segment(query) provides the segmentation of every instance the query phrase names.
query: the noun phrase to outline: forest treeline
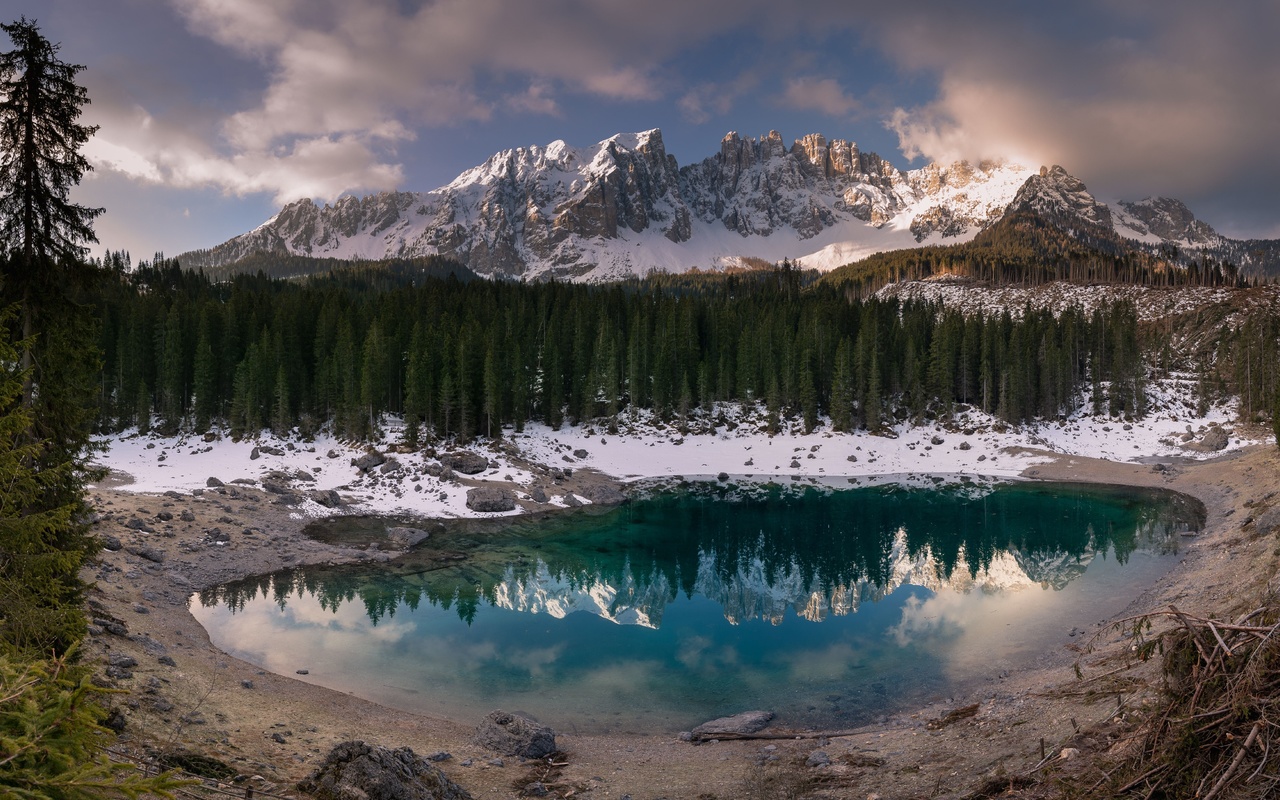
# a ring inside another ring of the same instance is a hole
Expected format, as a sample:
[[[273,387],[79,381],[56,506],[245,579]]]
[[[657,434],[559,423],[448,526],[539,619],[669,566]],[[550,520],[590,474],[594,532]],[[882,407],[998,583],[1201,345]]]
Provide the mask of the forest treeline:
[[[102,370],[99,394],[101,429],[203,430],[223,422],[238,436],[263,430],[312,432],[327,424],[341,437],[371,437],[387,413],[405,416],[408,437],[500,435],[503,426],[542,420],[554,427],[650,409],[664,420],[681,420],[720,401],[766,404],[772,426],[791,418],[811,429],[825,415],[838,430],[878,429],[898,419],[946,414],[959,403],[976,406],[1011,422],[1063,414],[1091,387],[1097,410],[1140,416],[1144,411],[1144,365],[1135,310],[1124,302],[1086,312],[1024,309],[1020,315],[970,316],[927,303],[852,298],[830,284],[803,285],[807,276],[793,269],[592,286],[557,283],[514,283],[437,277],[445,261],[350,269],[295,282],[243,274],[221,283],[162,258],[127,270],[119,254],[107,257],[108,284],[100,294]]]

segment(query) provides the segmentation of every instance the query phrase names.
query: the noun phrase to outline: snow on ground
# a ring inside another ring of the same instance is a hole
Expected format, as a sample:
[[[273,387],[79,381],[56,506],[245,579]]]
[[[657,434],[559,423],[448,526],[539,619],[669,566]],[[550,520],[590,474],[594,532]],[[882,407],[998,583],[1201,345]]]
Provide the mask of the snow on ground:
[[[772,436],[765,431],[763,408],[718,407],[713,417],[694,421],[707,432],[682,434],[674,424],[663,425],[644,414],[634,421],[623,415],[616,434],[600,426],[583,425],[556,430],[532,423],[521,433],[507,432],[501,443],[473,443],[469,448],[489,458],[490,468],[468,479],[511,483],[528,490],[541,483],[554,506],[572,503],[564,489],[516,463],[535,462],[552,468],[593,469],[629,483],[652,478],[729,475],[741,479],[844,485],[923,475],[960,475],[1011,478],[1046,458],[1027,449],[1120,461],[1159,457],[1209,457],[1182,447],[1189,432],[1198,440],[1211,425],[1231,430],[1230,449],[1257,443],[1231,429],[1235,409],[1217,406],[1199,418],[1184,400],[1189,379],[1184,375],[1150,385],[1151,414],[1130,424],[1117,417],[1086,415],[1087,397],[1080,411],[1060,421],[1008,428],[974,409],[959,414],[948,423],[898,424],[885,435],[835,433],[826,424],[805,435],[796,424]],[[367,449],[323,434],[309,442],[263,437],[236,442],[226,436],[210,443],[197,436],[160,437],[129,432],[109,438],[100,463],[133,479],[121,489],[148,493],[204,489],[209,478],[261,486],[265,480],[284,475],[306,499],[297,512],[311,516],[356,513],[437,517],[482,516],[466,508],[467,485],[430,475],[440,469],[437,461],[421,452],[391,453],[400,438],[400,427],[391,422],[377,447],[399,462],[401,469],[363,473],[350,463]],[[308,497],[313,490],[336,490],[353,503],[340,512],[323,506]]]
[[[1280,304],[1280,287],[1270,286],[1247,290],[1218,287],[1155,287],[1121,284],[1082,285],[1065,282],[1054,282],[1038,286],[1011,285],[994,287],[949,275],[941,275],[925,280],[900,282],[888,285],[878,292],[879,296],[936,302],[967,313],[1000,314],[1007,310],[1017,319],[1028,302],[1034,308],[1048,308],[1058,312],[1073,305],[1087,312],[1108,303],[1124,300],[1132,301],[1141,320],[1149,321],[1225,303],[1238,297],[1243,306],[1261,306],[1273,308]],[[1237,315],[1232,315],[1225,320],[1232,325]]]

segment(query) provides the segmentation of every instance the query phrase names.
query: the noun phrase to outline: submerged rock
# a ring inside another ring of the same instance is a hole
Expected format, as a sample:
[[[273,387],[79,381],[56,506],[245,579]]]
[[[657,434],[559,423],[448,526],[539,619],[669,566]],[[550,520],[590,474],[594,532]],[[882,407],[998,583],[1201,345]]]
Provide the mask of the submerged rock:
[[[418,528],[408,527],[392,527],[387,529],[387,537],[389,541],[402,548],[410,548],[429,538],[430,532]]]
[[[542,758],[556,752],[555,733],[551,728],[525,715],[496,710],[487,715],[477,729],[475,737],[476,744],[505,755],[529,758]]]
[[[728,734],[749,734],[758,732],[764,729],[775,716],[773,712],[760,710],[742,712],[742,713],[709,721],[694,728],[691,732],[694,738],[705,738],[717,735]]]
[[[338,743],[311,776],[297,784],[298,789],[320,800],[470,800],[471,794],[452,781],[439,769],[406,747],[394,750],[357,741]]]

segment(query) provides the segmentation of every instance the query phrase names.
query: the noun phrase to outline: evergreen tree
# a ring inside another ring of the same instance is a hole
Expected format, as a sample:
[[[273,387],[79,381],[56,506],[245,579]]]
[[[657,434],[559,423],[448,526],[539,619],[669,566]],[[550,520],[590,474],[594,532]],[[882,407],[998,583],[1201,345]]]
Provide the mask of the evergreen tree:
[[[108,798],[173,797],[172,791],[190,784],[170,772],[149,776],[139,773],[132,763],[112,763],[102,750],[111,740],[110,731],[100,725],[106,714],[95,696],[107,692],[94,684],[87,668],[70,666],[66,657],[24,664],[15,663],[0,653],[0,757],[0,786],[7,787],[4,796],[29,800],[104,800]]]
[[[76,521],[89,517],[82,487],[91,472],[88,462],[100,363],[97,324],[86,305],[87,290],[100,271],[85,260],[87,244],[96,240],[90,223],[102,211],[71,203],[68,195],[91,165],[79,151],[96,129],[76,122],[89,96],[74,80],[83,67],[59,60],[59,46],[43,38],[34,22],[23,19],[1,26],[14,48],[0,54],[0,307],[18,306],[18,319],[4,319],[8,342],[19,342],[21,393],[0,403],[0,415],[13,414],[18,403],[31,410],[16,441],[22,469],[30,470],[41,491],[7,507],[21,517],[32,519],[30,530],[0,544],[0,561],[39,551],[48,557],[50,589],[41,596],[78,613],[83,588],[77,576],[82,560],[95,549],[86,523]],[[69,620],[45,632],[44,645],[62,651],[81,633]],[[29,529],[27,522],[13,523],[15,532]]]
[[[21,303],[22,341],[30,341],[43,319],[47,295],[60,292],[60,286],[78,266],[83,266],[88,243],[97,242],[91,225],[102,209],[84,207],[69,201],[69,192],[92,167],[79,151],[98,128],[77,123],[84,105],[90,103],[86,90],[75,81],[83,66],[63,62],[57,57],[60,46],[44,39],[33,21],[23,19],[0,26],[15,48],[0,54],[0,250],[10,255],[4,269],[5,290]],[[24,400],[31,403],[34,375],[27,373]],[[24,370],[33,363],[29,347],[22,355]]]

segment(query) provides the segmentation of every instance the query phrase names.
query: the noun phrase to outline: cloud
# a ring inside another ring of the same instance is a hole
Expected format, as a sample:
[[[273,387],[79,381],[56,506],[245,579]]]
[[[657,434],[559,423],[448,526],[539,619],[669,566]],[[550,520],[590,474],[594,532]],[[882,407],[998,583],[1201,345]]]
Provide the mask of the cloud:
[[[152,116],[128,98],[94,109],[95,120],[104,122],[100,140],[90,154],[96,164],[140,180],[186,187],[200,183],[238,194],[266,191],[278,198],[313,195],[326,200],[348,191],[388,188],[404,176],[395,149],[425,127],[491,121],[496,113],[559,115],[558,93],[568,91],[621,102],[654,100],[664,92],[654,75],[659,62],[704,28],[673,0],[667,16],[655,18],[648,9],[560,0],[537,5],[496,0],[440,0],[410,11],[394,0],[354,4],[335,0],[170,0],[191,32],[228,48],[235,56],[263,65],[265,84],[258,97],[199,133],[179,117]],[[673,17],[689,19],[693,31],[684,34],[666,27]],[[527,82],[525,91],[493,91],[515,80]]]
[[[561,110],[551,88],[545,83],[536,82],[531,84],[524,93],[507,95],[506,102],[508,107],[518,112],[555,116],[561,116]]]
[[[780,98],[781,104],[792,109],[817,111],[833,117],[848,117],[858,110],[859,106],[857,100],[847,94],[835,79],[806,76],[792,79],[788,81]]]
[[[761,79],[755,71],[745,71],[731,80],[722,82],[700,82],[688,89],[677,101],[677,105],[686,120],[699,125],[707,123],[714,118],[728,114],[739,99],[759,86]]]
[[[1060,163],[1103,191],[1177,195],[1185,199],[1230,190],[1260,171],[1269,174],[1268,185],[1280,179],[1280,161],[1274,157],[1274,142],[1280,138],[1280,116],[1262,110],[1280,108],[1280,64],[1267,31],[1280,30],[1280,7],[1266,3],[1244,3],[1210,9],[1195,2],[1148,2],[1090,7],[1091,23],[1022,19],[999,22],[934,9],[942,16],[927,26],[912,18],[883,20],[884,48],[906,68],[939,75],[937,96],[930,103],[896,110],[886,124],[898,135],[904,153],[935,159],[1000,155],[1041,163]]]
[[[252,79],[237,86],[232,107],[197,114],[156,104],[138,115],[135,98],[96,98],[90,116],[104,124],[92,153],[95,164],[148,182],[196,181],[234,193],[270,191],[273,196],[383,188],[403,175],[400,154],[424,128],[504,122],[518,115],[557,116],[576,123],[569,111],[584,99],[631,105],[671,98],[671,111],[697,125],[727,116],[764,115],[768,104],[849,120],[880,112],[906,154],[934,159],[1002,157],[1033,163],[1061,163],[1104,196],[1166,194],[1220,208],[1234,191],[1237,209],[1254,208],[1254,229],[1280,216],[1280,160],[1273,155],[1280,127],[1280,70],[1271,35],[1280,27],[1280,7],[1268,0],[1252,0],[1212,7],[1196,0],[1134,0],[1121,4],[1093,0],[1053,5],[986,0],[960,5],[944,0],[899,4],[838,0],[803,0],[787,15],[762,0],[654,0],[642,4],[596,0],[434,0],[415,4],[405,0],[167,0],[191,34],[215,43]],[[741,52],[752,52],[757,75],[725,80]]]

